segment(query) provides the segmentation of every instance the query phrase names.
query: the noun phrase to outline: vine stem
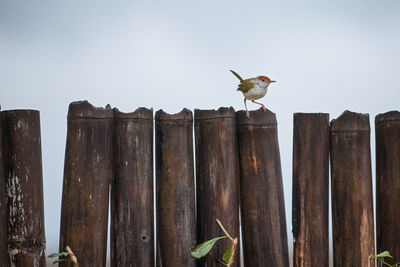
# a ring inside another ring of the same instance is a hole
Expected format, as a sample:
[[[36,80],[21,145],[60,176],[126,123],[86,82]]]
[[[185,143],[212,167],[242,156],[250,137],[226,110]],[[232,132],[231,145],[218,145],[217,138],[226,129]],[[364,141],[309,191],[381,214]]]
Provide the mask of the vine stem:
[[[77,258],[68,245],[67,247],[66,245],[66,250],[69,256],[71,261],[73,262],[74,267],[78,267],[79,266],[78,263]]]
[[[236,247],[238,243],[238,238],[234,238],[232,242],[232,247],[230,257],[228,262],[227,267],[231,267],[231,265],[232,265],[234,261],[234,257],[236,249]]]
[[[235,240],[231,237],[222,224],[219,219],[216,219],[217,222],[220,227],[224,233],[231,241],[232,242]]]
[[[216,219],[217,222],[219,226],[224,233],[228,239],[230,239],[232,247],[231,250],[230,256],[227,264],[223,263],[225,266],[230,267],[231,267],[234,261],[234,257],[236,249],[238,243],[238,239],[237,237],[233,238],[231,237],[222,224],[219,219]]]

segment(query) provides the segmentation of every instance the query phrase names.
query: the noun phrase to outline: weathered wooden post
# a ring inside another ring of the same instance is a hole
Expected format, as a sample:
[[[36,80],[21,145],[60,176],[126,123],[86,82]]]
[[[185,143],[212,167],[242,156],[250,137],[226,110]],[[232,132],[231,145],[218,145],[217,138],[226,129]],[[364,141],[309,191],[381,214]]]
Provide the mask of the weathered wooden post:
[[[400,112],[396,111],[386,113],[377,115],[375,119],[376,139],[376,207],[377,251],[379,253],[386,250],[390,252],[394,258],[393,260],[387,259],[386,261],[392,264],[399,261],[400,257],[400,166]]]
[[[65,247],[69,246],[77,257],[80,266],[91,266],[102,267],[106,266],[109,190],[110,181],[112,173],[112,140],[113,110],[108,106],[104,108],[96,108],[84,100],[83,102],[74,102],[70,104],[68,114],[68,121],[67,140],[65,158],[63,191],[61,217],[60,242],[60,251],[65,251]],[[72,263],[61,263],[60,266],[72,266]]]
[[[8,248],[7,221],[6,190],[6,182],[4,166],[4,156],[2,136],[2,127],[1,114],[0,116],[0,262],[4,263],[5,267],[9,267]]]
[[[112,185],[111,211],[112,215],[111,222],[111,266],[120,267],[125,266],[150,267],[154,267],[154,251],[153,186],[153,112],[151,109],[141,108],[131,113],[123,113],[114,108],[114,179]]]
[[[223,233],[217,224],[215,219],[220,219],[223,224],[232,237],[239,237],[239,174],[238,155],[235,112],[233,108],[221,108],[217,110],[195,110],[196,169],[197,193],[198,242],[200,243],[218,236],[222,236]],[[220,260],[224,252],[230,244],[229,240],[219,241],[211,251],[201,263],[202,266],[213,267],[221,266]],[[237,247],[236,255],[237,255],[234,266],[239,266],[239,247]]]
[[[292,215],[294,242],[294,266],[297,267],[329,266],[329,167],[329,114],[323,113],[294,113],[294,119],[293,142],[293,170]]]
[[[333,252],[334,266],[339,267],[344,266],[376,266],[373,262],[368,265],[368,256],[374,253],[374,234],[373,213],[372,188],[369,114],[362,114],[345,111],[341,116],[331,122],[331,168],[332,208]]]
[[[289,266],[288,248],[284,199],[281,167],[277,128],[277,123],[275,114],[268,110],[265,112],[261,109],[250,112],[251,120],[248,119],[244,111],[240,111],[236,112],[240,165],[240,175],[241,209],[244,256],[244,262],[246,266],[275,266],[283,267]]]
[[[179,113],[170,115],[161,110],[157,111],[155,116],[156,138],[156,170],[157,202],[157,266],[164,267],[187,266],[196,266],[195,259],[190,256],[190,249],[196,245],[195,203],[194,180],[193,147],[193,117],[191,111],[184,109]]]
[[[1,112],[1,117],[3,140],[4,165],[6,182],[7,198],[8,226],[8,242],[9,260],[11,266],[46,266],[45,257],[45,239],[44,216],[42,164],[40,124],[40,116],[38,111],[34,110],[11,110]]]

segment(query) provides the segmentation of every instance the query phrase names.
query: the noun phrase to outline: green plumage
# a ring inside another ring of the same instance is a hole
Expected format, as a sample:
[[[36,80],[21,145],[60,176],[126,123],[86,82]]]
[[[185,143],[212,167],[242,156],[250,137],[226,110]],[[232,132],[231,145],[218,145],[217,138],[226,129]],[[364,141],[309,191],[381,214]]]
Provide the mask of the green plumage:
[[[230,70],[240,81],[240,83],[237,90],[242,92],[245,93],[246,93],[253,88],[256,78],[245,79],[245,80],[241,78],[241,76],[239,74],[232,70]]]
[[[242,92],[245,93],[246,93],[254,87],[254,83],[256,79],[257,78],[249,78],[251,79],[242,80],[238,86],[238,88],[237,90]]]

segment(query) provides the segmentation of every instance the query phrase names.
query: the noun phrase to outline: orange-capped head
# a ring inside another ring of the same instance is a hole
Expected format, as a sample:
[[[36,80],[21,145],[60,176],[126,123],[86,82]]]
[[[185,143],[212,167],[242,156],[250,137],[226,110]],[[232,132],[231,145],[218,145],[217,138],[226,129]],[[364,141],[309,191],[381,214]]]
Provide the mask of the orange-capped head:
[[[265,76],[259,76],[256,78],[264,82],[268,83],[277,82],[275,81],[270,79],[269,77]]]

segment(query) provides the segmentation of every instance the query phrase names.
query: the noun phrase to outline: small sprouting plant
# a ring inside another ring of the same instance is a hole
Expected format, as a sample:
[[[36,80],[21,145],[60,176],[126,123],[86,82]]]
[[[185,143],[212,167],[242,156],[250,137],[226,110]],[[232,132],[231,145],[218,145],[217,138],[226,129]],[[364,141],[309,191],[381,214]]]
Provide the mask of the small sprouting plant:
[[[199,259],[207,255],[209,252],[213,247],[217,241],[223,239],[228,238],[231,242],[231,243],[222,256],[222,260],[219,261],[227,267],[231,267],[234,262],[234,258],[236,249],[238,243],[238,239],[237,237],[233,238],[231,237],[224,227],[218,218],[217,220],[216,220],[219,226],[224,233],[225,235],[208,240],[200,244],[194,248],[191,252],[191,256],[197,259]]]
[[[77,259],[73,252],[72,251],[69,246],[66,246],[66,250],[65,252],[57,253],[53,253],[49,255],[48,254],[48,258],[54,258],[58,257],[59,258],[52,263],[55,264],[63,262],[73,262],[74,266],[74,267],[78,267],[78,264]]]
[[[395,264],[390,264],[385,261],[385,258],[389,258],[393,259],[393,257],[388,250],[383,252],[375,255],[370,255],[369,258],[370,261],[375,259],[383,265],[393,267],[400,267],[400,262],[394,263]]]

